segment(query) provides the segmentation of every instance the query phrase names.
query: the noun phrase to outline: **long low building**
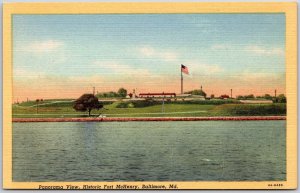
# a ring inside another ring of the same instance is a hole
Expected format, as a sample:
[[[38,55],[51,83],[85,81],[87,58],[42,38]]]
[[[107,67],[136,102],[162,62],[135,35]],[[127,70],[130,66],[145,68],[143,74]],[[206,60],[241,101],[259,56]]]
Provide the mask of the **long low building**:
[[[139,96],[141,98],[147,98],[162,97],[176,97],[176,93],[167,93],[161,92],[163,93],[140,93]]]

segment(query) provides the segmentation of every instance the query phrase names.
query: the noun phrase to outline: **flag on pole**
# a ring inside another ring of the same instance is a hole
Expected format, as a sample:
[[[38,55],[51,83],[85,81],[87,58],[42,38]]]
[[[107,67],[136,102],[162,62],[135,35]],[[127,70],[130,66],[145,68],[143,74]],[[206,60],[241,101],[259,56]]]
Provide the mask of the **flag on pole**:
[[[181,65],[181,71],[186,74],[189,75],[189,72],[187,67],[182,64]]]

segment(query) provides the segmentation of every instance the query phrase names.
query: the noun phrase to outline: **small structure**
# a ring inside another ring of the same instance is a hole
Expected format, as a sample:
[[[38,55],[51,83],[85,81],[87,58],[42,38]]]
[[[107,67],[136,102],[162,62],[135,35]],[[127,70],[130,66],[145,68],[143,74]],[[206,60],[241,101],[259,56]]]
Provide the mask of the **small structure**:
[[[189,94],[180,94],[176,96],[180,98],[190,97],[193,95]]]
[[[174,98],[176,97],[176,93],[167,93],[161,92],[163,93],[140,93],[139,96],[141,98],[161,98],[170,97],[170,98],[174,97]]]
[[[127,94],[126,98],[132,98],[133,96],[132,92],[131,94],[130,92],[129,94]]]
[[[251,104],[270,104],[274,102],[271,100],[238,100],[242,103]]]
[[[126,98],[134,99],[137,98],[135,91],[135,89],[133,89],[133,92],[128,94],[127,94]]]
[[[191,95],[191,98],[198,100],[205,100],[205,96],[201,95]]]
[[[230,98],[229,95],[224,94],[220,96],[220,99],[229,99]]]

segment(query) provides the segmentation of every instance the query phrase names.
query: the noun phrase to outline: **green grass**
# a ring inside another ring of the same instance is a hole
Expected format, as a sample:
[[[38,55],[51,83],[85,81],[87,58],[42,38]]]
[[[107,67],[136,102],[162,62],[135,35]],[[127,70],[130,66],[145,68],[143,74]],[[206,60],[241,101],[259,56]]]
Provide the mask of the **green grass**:
[[[104,105],[105,109],[98,110],[93,110],[91,114],[104,114],[110,117],[114,117],[118,116],[125,117],[146,117],[150,116],[154,117],[161,116],[205,116],[207,112],[215,107],[214,105],[208,105],[176,104],[164,104],[164,111],[166,114],[162,114],[162,105],[155,105],[147,107],[139,108],[117,108],[115,103],[108,105]],[[36,114],[36,107],[13,106],[13,117],[44,117],[60,117],[63,115],[65,117],[70,116],[75,117],[88,113],[81,112],[77,112],[70,106],[65,106],[64,102],[60,107],[56,102],[55,104],[44,106],[38,106],[38,114]],[[195,110],[195,113],[184,113],[178,114],[178,112],[190,112]],[[175,114],[168,114],[170,113],[177,113]],[[198,112],[202,110],[204,112]],[[57,115],[51,115],[55,113]],[[67,114],[73,114],[68,116]]]
[[[120,104],[125,103],[118,101],[111,104],[104,105],[104,109],[98,111],[93,109],[92,114],[97,117],[100,113],[109,117],[184,117],[207,116],[239,116],[270,115],[286,115],[286,104],[215,104],[187,103],[177,102],[179,103],[173,102],[164,104],[164,111],[161,104],[155,104],[155,103],[145,107],[139,106],[130,106],[130,102],[126,102],[127,106],[120,108]],[[36,106],[32,105],[33,103],[28,102],[17,105],[13,105],[13,117],[82,117],[87,116],[87,112],[76,112],[72,107],[74,102],[59,100],[63,102],[55,102],[54,100],[44,101],[43,105],[39,105],[38,110],[38,115]]]
[[[275,104],[226,104],[218,106],[215,107],[211,112],[213,116],[225,115],[226,116],[254,116],[275,115],[286,115],[286,104],[282,103],[277,103]]]
[[[195,111],[198,117],[199,116],[204,116],[210,110],[214,108],[214,105],[202,105],[172,104],[165,104],[164,107],[164,112],[161,105],[156,105],[140,108],[116,108],[115,109],[114,104],[104,107],[108,109],[109,110],[102,110],[103,114],[112,114],[109,116],[114,116],[114,113],[115,114],[122,114],[121,116],[138,117],[153,116],[183,116],[191,116],[194,114],[188,113],[184,113],[178,114],[178,112],[190,112]],[[165,115],[161,112],[167,113]],[[169,114],[171,113],[176,113],[174,114]],[[204,112],[199,112],[199,111],[203,111]],[[115,115],[116,116],[120,116],[120,115]],[[146,114],[149,113],[148,115]]]
[[[73,99],[47,99],[42,101],[41,102],[40,100],[38,104],[41,105],[43,105],[49,103],[55,103],[59,101],[60,102],[63,102],[67,104],[70,103],[68,104],[72,103],[71,101],[75,100]],[[23,102],[19,104],[15,104],[15,105],[27,107],[28,106],[36,106],[37,104],[38,103],[35,101],[29,101],[27,102]],[[63,103],[59,103],[61,104]]]

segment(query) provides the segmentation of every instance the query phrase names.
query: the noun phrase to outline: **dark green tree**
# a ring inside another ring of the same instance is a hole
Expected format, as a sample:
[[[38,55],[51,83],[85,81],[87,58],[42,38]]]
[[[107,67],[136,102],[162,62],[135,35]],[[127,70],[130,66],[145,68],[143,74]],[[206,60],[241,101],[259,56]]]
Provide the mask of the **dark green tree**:
[[[255,96],[253,94],[249,94],[249,95],[242,96],[242,95],[237,96],[237,98],[235,99],[241,100],[254,99],[255,99]]]
[[[100,102],[99,102],[97,97],[92,94],[83,94],[81,97],[76,100],[75,101],[73,107],[76,111],[81,111],[83,112],[88,111],[89,115],[89,117],[92,110],[92,109],[96,109],[98,110],[104,107],[103,106]]]
[[[286,98],[284,94],[280,94],[279,96],[278,94],[277,101],[279,103],[286,103]]]
[[[97,94],[96,97],[101,98],[105,98],[118,97],[119,96],[118,93],[111,91],[110,92],[106,92],[100,93]]]
[[[117,93],[119,93],[117,94],[121,97],[126,97],[127,93],[127,90],[123,88],[120,88]]]
[[[273,97],[269,94],[265,94],[264,97],[264,98],[268,100],[272,100]]]
[[[238,95],[236,99],[239,100],[244,100],[246,98],[244,96],[240,95]]]
[[[256,97],[252,94],[248,94],[250,95],[245,95],[245,98],[248,99],[254,99]]]

